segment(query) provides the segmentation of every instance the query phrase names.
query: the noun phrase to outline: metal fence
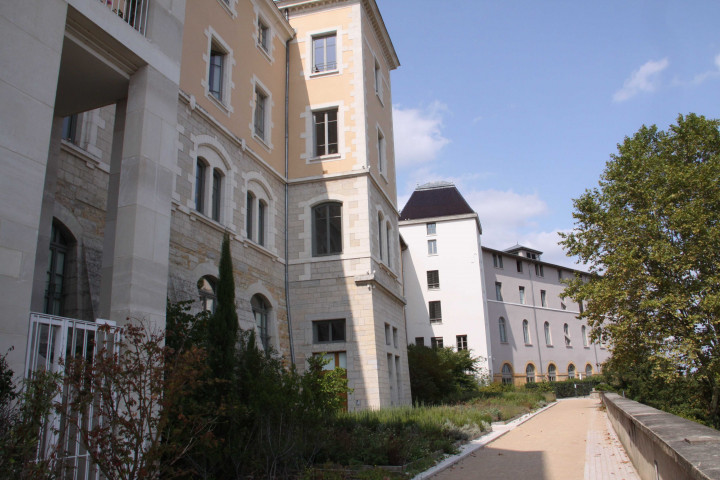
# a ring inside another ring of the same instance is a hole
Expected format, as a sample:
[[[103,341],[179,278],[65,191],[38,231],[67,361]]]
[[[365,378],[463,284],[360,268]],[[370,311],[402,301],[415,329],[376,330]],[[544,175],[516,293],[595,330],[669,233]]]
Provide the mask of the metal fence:
[[[146,35],[147,21],[150,0],[97,0],[101,3],[104,3],[113,13],[119,17],[144,36]]]
[[[57,374],[62,377],[65,373],[65,360],[80,357],[90,361],[102,348],[117,354],[120,340],[120,329],[116,327],[115,322],[104,320],[90,322],[42,314],[31,313],[26,364],[26,378],[31,378],[39,371],[45,371]],[[39,438],[37,455],[44,460],[55,453],[62,469],[62,478],[76,480],[98,480],[102,478],[97,466],[92,463],[88,452],[81,440],[77,424],[92,426],[103,420],[93,413],[92,405],[83,418],[78,419],[77,414],[66,407],[69,393],[67,386],[63,385],[54,399],[54,404],[60,407],[43,421]],[[108,325],[110,330],[99,330],[102,325]],[[73,421],[67,422],[71,415]]]

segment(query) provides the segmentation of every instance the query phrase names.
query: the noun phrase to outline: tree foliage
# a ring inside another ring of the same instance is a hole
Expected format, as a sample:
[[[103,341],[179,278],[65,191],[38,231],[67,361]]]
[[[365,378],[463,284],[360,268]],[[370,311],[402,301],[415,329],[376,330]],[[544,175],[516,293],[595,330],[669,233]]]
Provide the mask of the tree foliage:
[[[591,277],[587,283],[578,278],[569,282],[565,294],[588,303],[582,316],[593,329],[593,337],[611,340],[614,366],[667,382],[692,378],[700,390],[706,422],[720,426],[718,403],[720,396],[720,130],[720,121],[691,114],[682,116],[666,131],[644,126],[631,137],[627,137],[607,164],[597,187],[586,192],[574,202],[575,229],[564,237],[562,243],[567,253],[590,265]],[[639,361],[647,368],[641,372],[636,369]]]
[[[461,400],[477,390],[478,386],[478,381],[476,377],[478,359],[471,356],[468,350],[455,351],[450,348],[431,348],[423,346],[408,345],[408,358],[412,397],[414,403],[432,404],[450,403]]]
[[[229,235],[225,233],[222,243],[217,290],[217,307],[215,312],[208,320],[208,363],[212,376],[217,379],[232,381],[232,377],[238,330],[238,319],[235,301],[235,287],[230,249]]]

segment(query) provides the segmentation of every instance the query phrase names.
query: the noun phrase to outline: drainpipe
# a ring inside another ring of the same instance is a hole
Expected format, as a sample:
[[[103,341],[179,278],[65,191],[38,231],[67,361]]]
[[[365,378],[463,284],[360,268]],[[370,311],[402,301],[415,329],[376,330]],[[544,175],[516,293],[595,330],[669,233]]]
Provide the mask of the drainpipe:
[[[285,212],[284,219],[285,223],[284,244],[285,269],[284,276],[286,310],[289,338],[289,342],[291,362],[294,367],[295,363],[295,357],[291,316],[290,296],[289,287],[289,234],[288,230],[289,224],[289,60],[290,62],[289,49],[290,43],[292,39],[286,40],[285,77],[285,107],[284,130],[284,149],[285,169],[284,202]],[[285,12],[285,16],[289,21],[289,12],[286,8]]]

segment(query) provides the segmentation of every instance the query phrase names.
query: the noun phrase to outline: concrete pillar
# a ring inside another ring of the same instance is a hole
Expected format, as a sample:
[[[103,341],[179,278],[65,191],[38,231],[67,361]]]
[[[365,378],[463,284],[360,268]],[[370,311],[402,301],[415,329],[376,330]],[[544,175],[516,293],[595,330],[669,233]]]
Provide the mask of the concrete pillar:
[[[18,374],[23,374],[33,281],[37,238],[40,221],[44,184],[67,7],[63,0],[2,0],[0,4],[0,45],[4,46],[0,51],[0,102],[4,112],[0,119],[0,309],[0,354],[4,354],[12,345],[15,349],[8,357],[10,367]]]
[[[123,104],[118,105],[118,133],[122,133],[122,154],[119,155],[114,144],[111,162],[111,183],[116,182],[117,188],[111,186],[108,208],[109,227],[115,231],[104,247],[102,298],[105,302],[101,312],[107,314],[107,299],[109,298],[109,318],[123,324],[127,318],[144,319],[164,328],[167,291],[172,181],[172,169],[177,156],[177,105],[178,85],[147,65],[131,76],[123,123],[122,118]]]

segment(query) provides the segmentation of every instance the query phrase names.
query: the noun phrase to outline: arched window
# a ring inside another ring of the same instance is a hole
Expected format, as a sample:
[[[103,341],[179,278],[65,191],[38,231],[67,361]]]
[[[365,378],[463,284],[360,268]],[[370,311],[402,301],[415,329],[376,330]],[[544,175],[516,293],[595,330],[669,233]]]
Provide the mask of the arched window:
[[[586,377],[589,377],[593,375],[593,369],[591,364],[589,362],[585,367],[585,373]]]
[[[548,381],[556,381],[557,377],[557,369],[555,365],[551,363],[548,367]]]
[[[498,327],[499,325],[499,330],[500,342],[502,343],[506,343],[508,342],[507,338],[506,323],[505,319],[501,316],[499,319]]]
[[[584,324],[581,328],[581,334],[584,348],[588,346],[588,344],[587,329],[585,325]]]
[[[512,384],[513,382],[513,377],[512,368],[509,363],[505,363],[502,367],[502,383],[505,384]]]
[[[522,324],[523,334],[524,343],[527,345],[531,344],[531,340],[529,328],[529,324],[527,320],[523,320]]]
[[[565,343],[566,347],[570,347],[571,345],[571,340],[569,332],[569,327],[567,323],[565,323],[563,327]]]
[[[313,236],[312,240],[313,256],[318,256],[336,254],[342,253],[342,204],[338,202],[327,202],[316,206],[312,210],[312,226]]]
[[[221,196],[222,172],[217,168],[213,170],[212,194],[211,201],[212,205],[212,209],[211,216],[213,220],[220,221],[221,203]]]
[[[386,224],[386,232],[385,239],[386,237],[387,260],[387,264],[390,268],[391,266],[391,262],[392,240],[392,231],[390,222],[388,221]]]
[[[384,260],[385,256],[384,253],[383,230],[384,230],[383,225],[383,217],[381,213],[378,213],[377,225],[378,229],[378,242],[380,261]]]
[[[572,363],[568,365],[568,378],[570,379],[574,379],[576,375],[576,367]]]
[[[204,276],[197,282],[198,292],[202,310],[207,312],[214,313],[215,311],[217,301],[216,292],[216,280],[210,276]]]
[[[248,192],[246,199],[246,232],[248,240],[253,238],[253,223],[254,221],[253,216],[255,197],[252,192]]]
[[[270,309],[270,305],[264,297],[256,293],[251,300],[251,305],[256,326],[258,337],[264,349],[268,350],[270,343],[270,338],[268,324],[268,316]]]
[[[526,368],[526,377],[527,383],[535,383],[535,368],[533,364],[528,364]]]
[[[46,281],[44,313],[60,316],[64,314],[64,300],[66,292],[66,276],[68,251],[71,241],[68,236],[64,234],[59,224],[53,221],[51,230],[49,260]]]
[[[258,222],[257,243],[265,247],[265,232],[266,226],[267,204],[265,201],[261,200],[258,203]]]
[[[545,321],[547,322],[544,322],[544,332],[546,344],[547,346],[551,346],[552,344],[552,340],[551,335],[549,322]]]
[[[207,170],[207,162],[202,158],[198,156],[196,165],[195,186],[195,209],[201,213],[205,213],[205,185]]]

